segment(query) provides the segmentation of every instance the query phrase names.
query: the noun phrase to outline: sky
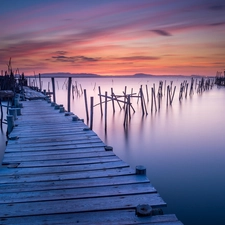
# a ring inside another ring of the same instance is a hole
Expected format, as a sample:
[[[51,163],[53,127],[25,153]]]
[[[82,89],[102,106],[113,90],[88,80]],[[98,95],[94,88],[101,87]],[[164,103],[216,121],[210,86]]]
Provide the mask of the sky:
[[[225,0],[110,0],[4,0],[0,0],[0,69],[2,73],[7,70],[10,57],[13,70],[28,75],[43,73],[67,72],[74,73],[92,73],[102,75],[129,75],[137,73],[143,73],[157,75],[193,75],[214,76],[219,71],[225,71]]]

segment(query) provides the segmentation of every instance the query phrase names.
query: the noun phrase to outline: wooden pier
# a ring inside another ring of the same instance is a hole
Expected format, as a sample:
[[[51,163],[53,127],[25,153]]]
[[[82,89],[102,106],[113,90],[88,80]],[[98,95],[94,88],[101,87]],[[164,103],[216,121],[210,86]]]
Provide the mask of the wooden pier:
[[[43,224],[136,224],[179,225],[183,224],[173,214],[162,214],[162,209],[166,204],[151,184],[148,178],[138,169],[133,169],[114,154],[101,140],[97,135],[75,116],[68,113],[60,113],[58,109],[44,100],[23,101],[22,115],[17,116],[16,125],[10,135],[0,171],[0,224],[32,225]]]

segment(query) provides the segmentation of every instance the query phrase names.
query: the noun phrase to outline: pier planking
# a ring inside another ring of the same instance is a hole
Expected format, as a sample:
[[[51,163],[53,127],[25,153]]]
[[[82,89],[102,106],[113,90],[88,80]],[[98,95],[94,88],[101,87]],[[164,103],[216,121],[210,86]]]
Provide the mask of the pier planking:
[[[3,161],[3,166],[0,170],[0,224],[73,224],[77,223],[82,224],[139,224],[178,225],[182,224],[174,214],[164,215],[158,215],[156,212],[154,216],[141,217],[137,217],[134,212],[138,204],[149,204],[155,209],[167,206],[145,175],[137,175],[134,169],[120,159],[111,151],[105,151],[105,145],[97,135],[92,130],[82,130],[88,127],[81,121],[72,121],[71,116],[65,116],[45,101],[43,100],[35,100],[31,101],[23,102],[24,107],[21,114],[15,122],[17,125],[9,136],[12,137],[18,136],[19,139],[13,140],[9,140],[5,153]]]

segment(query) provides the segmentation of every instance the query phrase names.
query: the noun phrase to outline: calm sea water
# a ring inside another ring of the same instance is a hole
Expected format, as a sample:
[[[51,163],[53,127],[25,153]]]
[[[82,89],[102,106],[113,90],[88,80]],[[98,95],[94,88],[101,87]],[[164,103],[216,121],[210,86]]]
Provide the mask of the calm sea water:
[[[88,103],[89,108],[90,96],[94,96],[94,104],[99,104],[98,88],[100,85],[102,94],[106,92],[110,95],[112,87],[116,95],[122,95],[127,85],[127,93],[131,93],[132,88],[134,93],[138,93],[141,84],[142,85],[145,97],[148,115],[142,116],[141,103],[134,99],[131,100],[135,113],[131,112],[131,119],[126,129],[123,125],[124,117],[124,109],[120,110],[116,102],[114,114],[112,108],[112,103],[108,101],[107,122],[107,129],[105,132],[105,118],[101,116],[99,105],[95,106],[94,111],[94,116],[93,129],[104,142],[113,147],[114,153],[134,168],[138,165],[144,165],[147,170],[147,175],[164,200],[167,202],[168,206],[162,210],[166,213],[172,213],[176,214],[179,220],[188,225],[197,225],[201,224],[210,225],[214,224],[216,225],[225,224],[225,197],[224,193],[225,187],[225,140],[224,136],[225,132],[225,109],[224,105],[225,97],[225,88],[219,88],[215,86],[210,90],[205,91],[198,95],[195,90],[193,95],[185,97],[179,102],[179,93],[180,83],[186,80],[190,84],[190,78],[165,77],[161,78],[112,78],[103,78],[89,79],[79,78],[73,79],[73,84],[78,86],[79,94],[75,94],[74,98],[71,102],[71,110],[88,124],[86,117],[83,89],[87,89]],[[168,85],[173,81],[173,87],[176,86],[176,91],[172,105],[167,106],[166,101],[166,93],[163,88],[163,96],[160,109],[151,111],[151,97],[147,103],[146,84],[149,92],[154,83],[157,91],[158,89],[159,79]],[[58,78],[56,81],[56,103],[64,105],[67,109],[67,79]],[[43,85],[44,89],[48,89],[50,79],[43,79]]]

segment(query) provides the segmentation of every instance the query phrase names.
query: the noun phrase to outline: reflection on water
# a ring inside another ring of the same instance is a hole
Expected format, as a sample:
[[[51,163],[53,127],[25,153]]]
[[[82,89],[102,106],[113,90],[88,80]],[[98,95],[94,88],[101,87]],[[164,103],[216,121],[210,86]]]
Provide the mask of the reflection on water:
[[[214,86],[212,90],[206,91],[201,94],[197,94],[195,89],[194,95],[185,97],[180,102],[178,95],[180,84],[185,78],[165,78],[168,85],[172,79],[174,87],[176,84],[176,91],[172,105],[166,106],[166,95],[164,94],[161,104],[160,110],[151,112],[151,97],[147,103],[148,115],[142,116],[141,104],[135,99],[130,99],[136,112],[131,114],[131,120],[125,130],[123,125],[124,117],[124,110],[120,110],[117,104],[115,104],[115,113],[112,112],[112,107],[110,102],[108,103],[107,132],[105,132],[104,115],[101,118],[100,107],[96,106],[94,109],[94,116],[93,129],[105,143],[112,146],[115,153],[126,162],[130,164],[134,169],[136,165],[144,165],[147,169],[147,175],[162,197],[167,202],[168,207],[163,210],[168,213],[175,213],[183,223],[193,225],[198,224],[224,224],[225,218],[223,211],[225,204],[224,198],[225,182],[224,176],[225,154],[224,149],[225,141],[224,137],[225,129],[225,109],[224,105],[225,95],[225,89]],[[87,90],[88,102],[91,96],[94,96],[94,104],[99,103],[98,90],[97,86],[101,86],[101,93],[109,92],[113,88],[115,94],[122,94],[125,84],[127,87],[127,93],[131,93],[132,87],[134,92],[138,93],[140,85],[148,85],[149,91],[154,82],[157,90],[159,78],[141,79],[132,79],[118,78],[114,79],[108,78],[86,79],[76,78],[77,84],[82,86],[82,88]],[[84,100],[84,96],[81,94],[75,96],[71,106],[73,112],[81,118],[86,119]],[[57,79],[59,86],[56,97],[56,102],[63,105],[67,108],[66,90],[65,86],[61,89],[66,79]],[[48,79],[43,84],[47,90]],[[144,91],[146,101],[146,92]]]

